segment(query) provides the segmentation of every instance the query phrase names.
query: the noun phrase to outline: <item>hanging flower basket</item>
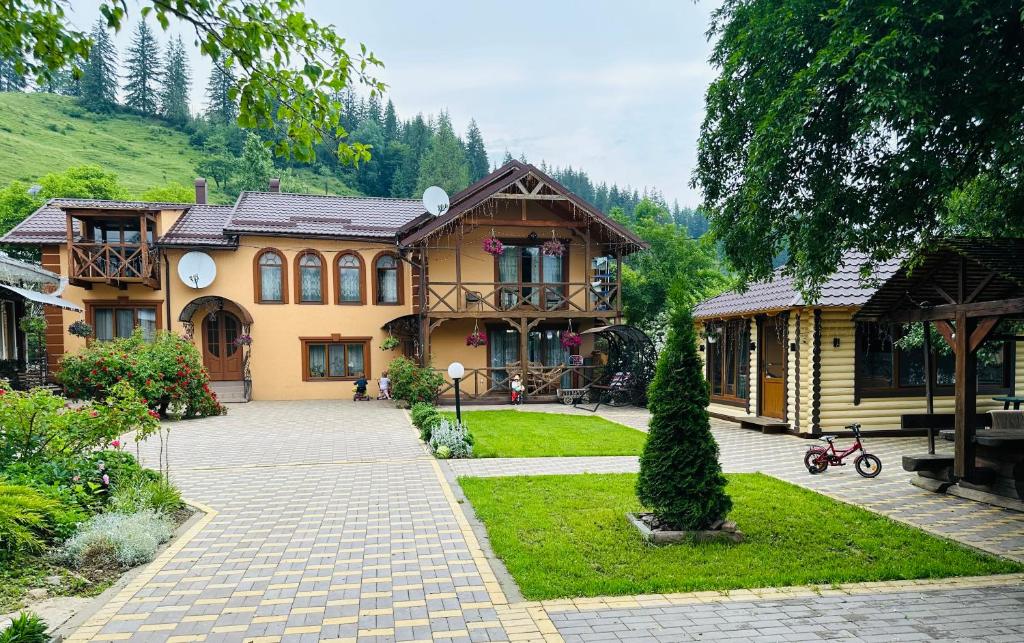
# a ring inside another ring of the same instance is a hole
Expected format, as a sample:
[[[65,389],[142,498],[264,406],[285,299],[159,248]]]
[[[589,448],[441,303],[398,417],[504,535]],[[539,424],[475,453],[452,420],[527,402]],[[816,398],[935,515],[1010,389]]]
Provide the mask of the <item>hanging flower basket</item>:
[[[500,240],[492,236],[484,238],[482,243],[484,251],[491,255],[498,256],[502,255],[504,251],[504,245]]]
[[[582,343],[582,336],[578,333],[568,330],[560,333],[560,341],[563,348],[569,350],[579,347]]]
[[[541,247],[541,251],[545,256],[558,257],[562,257],[565,251],[565,247],[563,243],[556,239],[551,239],[543,243]]]
[[[398,339],[393,336],[389,336],[388,338],[384,339],[380,347],[383,351],[392,350],[398,347],[400,343]]]
[[[486,335],[480,331],[475,331],[466,336],[466,346],[477,347],[486,345],[487,341]]]
[[[250,335],[246,334],[242,334],[237,337],[234,341],[235,346],[241,347],[244,346],[252,346],[252,339]]]
[[[93,336],[93,328],[86,322],[82,320],[79,320],[72,323],[68,328],[68,332],[72,335],[83,338],[87,338]]]

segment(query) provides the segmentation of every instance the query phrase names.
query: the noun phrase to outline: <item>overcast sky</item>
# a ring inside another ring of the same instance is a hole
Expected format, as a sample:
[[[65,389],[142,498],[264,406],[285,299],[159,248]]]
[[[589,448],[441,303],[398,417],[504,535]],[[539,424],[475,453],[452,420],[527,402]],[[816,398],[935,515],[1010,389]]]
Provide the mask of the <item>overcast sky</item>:
[[[701,198],[688,184],[695,161],[696,140],[703,113],[703,94],[714,73],[707,61],[711,49],[704,36],[715,1],[583,0],[496,2],[492,0],[428,2],[389,0],[307,0],[307,12],[353,42],[364,42],[386,65],[380,75],[402,118],[447,109],[457,129],[464,133],[470,118],[477,119],[493,162],[499,162],[507,148],[516,157],[523,153],[531,162],[584,168],[594,181],[653,187],[684,205],[696,205]],[[193,107],[202,109],[210,63],[193,50]],[[75,1],[72,20],[85,29],[99,16],[92,3]],[[134,26],[134,20],[115,38],[122,57]],[[174,24],[168,33],[180,33],[189,45],[195,38]],[[129,3],[136,20],[139,6]]]

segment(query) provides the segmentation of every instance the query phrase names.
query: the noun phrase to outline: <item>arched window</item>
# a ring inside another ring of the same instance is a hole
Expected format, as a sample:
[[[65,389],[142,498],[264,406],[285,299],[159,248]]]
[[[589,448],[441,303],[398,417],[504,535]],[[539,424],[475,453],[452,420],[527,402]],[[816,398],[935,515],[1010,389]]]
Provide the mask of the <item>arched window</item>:
[[[324,304],[324,294],[326,290],[326,278],[322,256],[314,250],[304,250],[296,256],[296,301],[301,304]]]
[[[374,260],[374,302],[381,305],[398,305],[402,303],[403,294],[402,281],[402,270],[398,259],[394,254],[382,252]]]
[[[340,304],[365,304],[364,288],[363,261],[358,254],[351,252],[343,252],[338,255],[336,260],[337,274],[337,284],[336,301]]]
[[[285,285],[287,277],[287,266],[283,255],[277,249],[266,249],[257,254],[255,262],[255,303],[287,303],[287,290]]]

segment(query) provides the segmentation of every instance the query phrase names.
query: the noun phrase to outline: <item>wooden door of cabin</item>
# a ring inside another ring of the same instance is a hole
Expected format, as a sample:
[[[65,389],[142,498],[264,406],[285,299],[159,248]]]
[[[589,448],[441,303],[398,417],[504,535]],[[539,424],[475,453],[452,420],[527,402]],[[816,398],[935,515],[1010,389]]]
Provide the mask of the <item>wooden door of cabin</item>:
[[[210,379],[214,381],[236,381],[242,379],[242,349],[234,342],[241,333],[241,324],[237,317],[231,313],[224,311],[217,311],[206,316],[203,322],[203,350],[204,364],[209,374]]]
[[[760,415],[780,419],[784,418],[785,390],[786,348],[784,343],[785,331],[785,319],[778,317],[765,318],[760,325],[760,335],[758,343],[760,348],[759,371],[759,392],[761,403]]]

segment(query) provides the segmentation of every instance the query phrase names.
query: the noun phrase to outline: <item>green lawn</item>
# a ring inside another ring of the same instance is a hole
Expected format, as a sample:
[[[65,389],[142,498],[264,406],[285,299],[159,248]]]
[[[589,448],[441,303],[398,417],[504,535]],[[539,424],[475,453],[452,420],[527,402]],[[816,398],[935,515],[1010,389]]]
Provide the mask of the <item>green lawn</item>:
[[[634,494],[635,474],[591,474],[583,475],[459,479],[461,485],[480,519],[485,523],[493,550],[504,562],[526,599],[656,593],[974,575],[1022,571],[1023,565],[983,554],[864,510],[761,474],[731,474],[727,489],[735,505],[730,515],[747,537],[743,544],[682,544],[656,547],[644,543],[624,515],[639,508]]]
[[[462,413],[463,420],[475,438],[474,457],[531,457],[640,455],[647,434],[593,415],[587,416],[507,410],[509,411],[467,411]]]

